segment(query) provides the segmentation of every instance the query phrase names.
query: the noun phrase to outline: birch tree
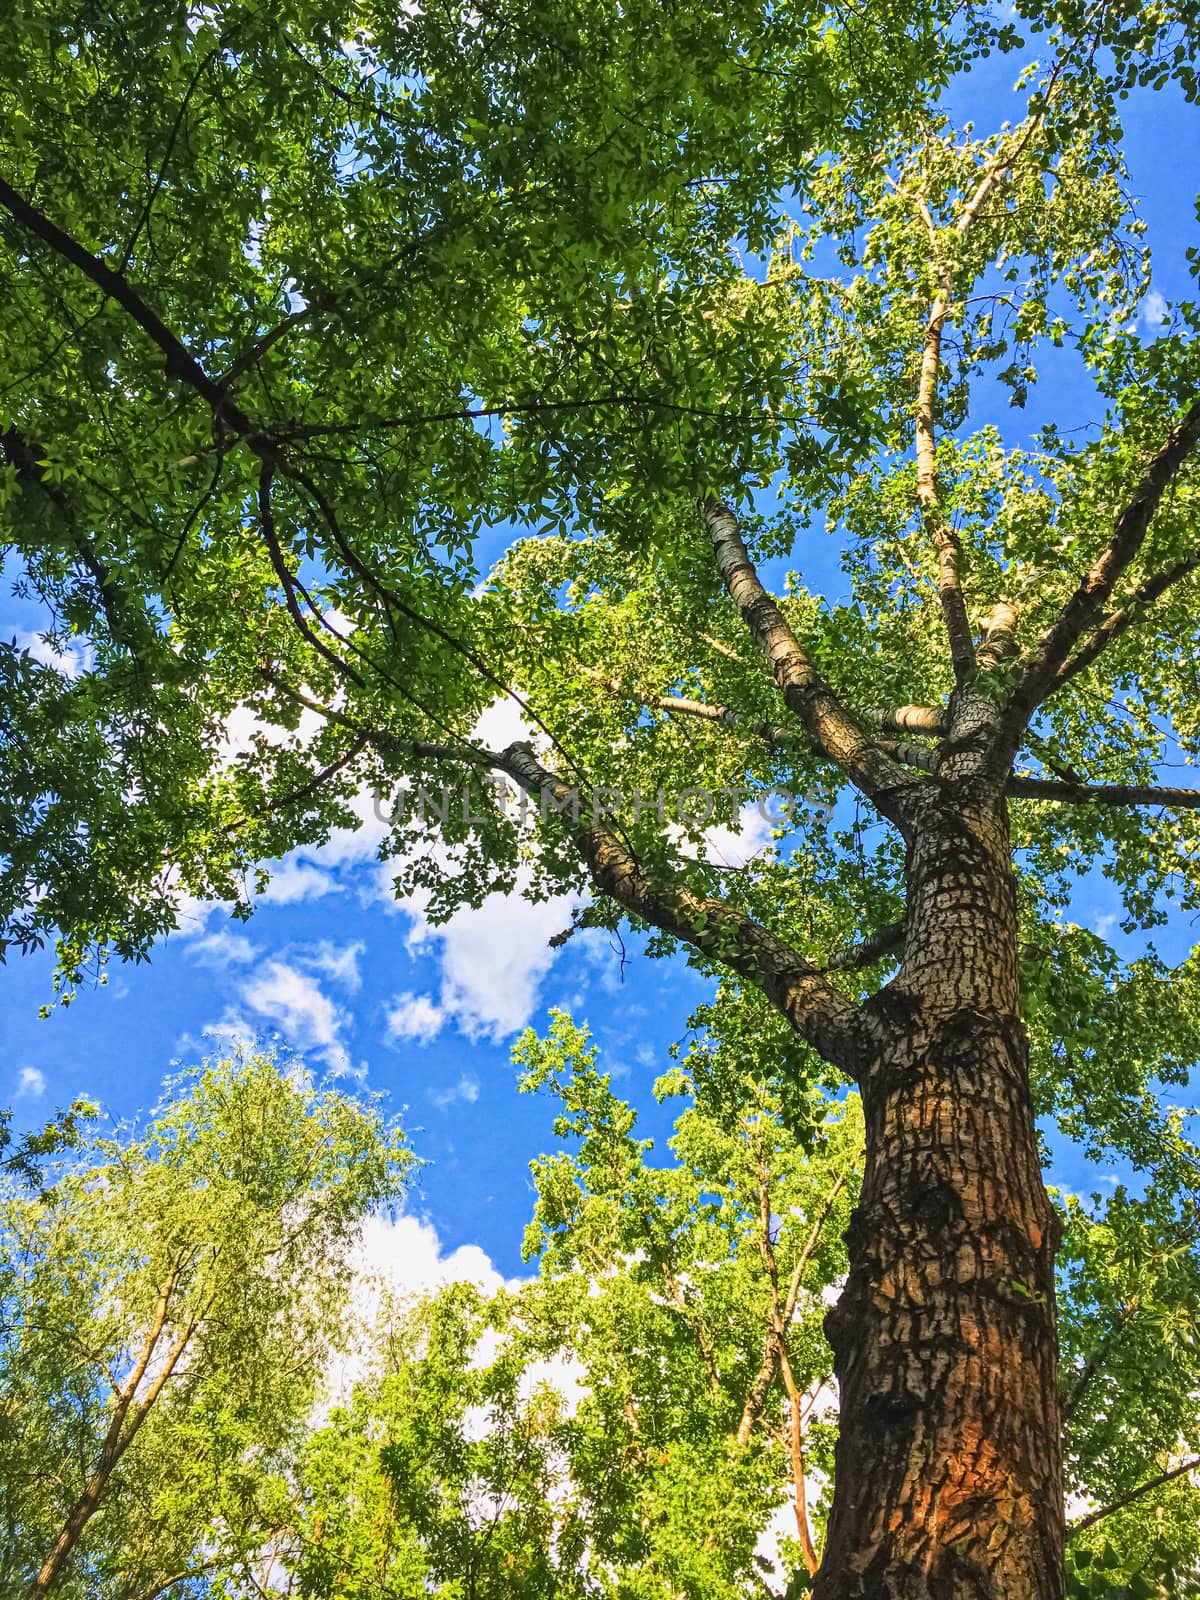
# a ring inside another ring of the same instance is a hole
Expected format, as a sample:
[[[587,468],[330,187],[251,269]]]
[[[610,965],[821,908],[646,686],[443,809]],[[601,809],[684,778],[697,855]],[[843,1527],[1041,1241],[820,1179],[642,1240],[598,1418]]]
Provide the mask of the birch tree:
[[[317,1092],[266,1058],[211,1066],[169,1086],[171,1094],[146,1128],[114,1138],[95,1133],[37,1195],[5,1175],[1,1216],[3,1319],[0,1329],[0,1589],[35,1600],[51,1594],[150,1597],[202,1581],[216,1564],[255,1569],[271,1526],[253,1488],[295,1446],[340,1335],[358,1224],[374,1206],[395,1194],[410,1157],[400,1138],[371,1105]]]

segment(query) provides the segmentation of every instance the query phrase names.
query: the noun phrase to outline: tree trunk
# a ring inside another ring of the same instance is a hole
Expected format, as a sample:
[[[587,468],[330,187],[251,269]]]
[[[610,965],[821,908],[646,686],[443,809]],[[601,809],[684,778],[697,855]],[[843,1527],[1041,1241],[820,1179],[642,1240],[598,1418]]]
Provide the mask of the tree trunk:
[[[1019,1018],[1015,889],[1003,798],[977,784],[949,786],[924,809],[909,847],[906,952],[899,976],[868,1004],[868,1039],[860,1075],[866,1126],[865,1184],[847,1236],[850,1266],[846,1288],[826,1321],[842,1399],[834,1501],[816,1597],[823,1600],[1058,1600],[1062,1593],[1063,1515],[1053,1269],[1058,1230],[1042,1181],[1027,1075],[1027,1040]]]

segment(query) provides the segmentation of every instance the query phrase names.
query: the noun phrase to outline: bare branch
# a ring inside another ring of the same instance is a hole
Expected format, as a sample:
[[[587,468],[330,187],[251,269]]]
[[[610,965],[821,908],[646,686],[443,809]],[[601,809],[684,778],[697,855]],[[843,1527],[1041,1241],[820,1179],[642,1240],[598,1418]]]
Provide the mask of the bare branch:
[[[859,970],[871,965],[876,961],[900,948],[904,941],[906,925],[902,920],[882,928],[856,944],[835,952],[827,959],[825,971],[840,971]]]
[[[1097,804],[1117,806],[1158,806],[1168,809],[1200,809],[1200,790],[1141,785],[1072,783],[1018,776],[1013,776],[1008,781],[1007,792],[1014,797],[1044,800],[1070,804]]]
[[[819,1245],[823,1229],[838,1197],[850,1176],[850,1168],[845,1168],[839,1174],[821,1202],[804,1245],[795,1261],[782,1313],[782,1322],[785,1328],[791,1322],[805,1271]],[[773,1327],[768,1333],[762,1364],[747,1395],[736,1436],[738,1444],[745,1445],[762,1411],[778,1359],[778,1347]]]
[[[1064,1428],[1072,1421],[1097,1374],[1108,1359],[1114,1348],[1129,1330],[1130,1320],[1140,1305],[1140,1297],[1135,1294],[1118,1307],[1113,1321],[1076,1375],[1073,1383],[1062,1404],[1062,1420]]]
[[[167,1325],[171,1305],[184,1263],[182,1256],[175,1261],[160,1288],[151,1318],[134,1365],[119,1392],[94,1466],[47,1555],[26,1589],[26,1600],[44,1600],[54,1586],[61,1571],[99,1505],[110,1478],[173,1372],[207,1305],[187,1323],[166,1354],[163,1364],[144,1395],[138,1394]]]
[[[786,703],[811,735],[819,751],[835,764],[875,804],[878,810],[905,831],[907,826],[905,797],[917,781],[874,744],[844,707],[805,653],[774,598],[764,588],[743,542],[735,516],[724,504],[710,497],[701,501],[701,510],[711,538],[718,568],[729,592],[768,663]]]
[[[808,1522],[806,1502],[801,1403],[787,1351],[787,1326],[780,1301],[778,1269],[771,1232],[771,1209],[769,1175],[762,1153],[760,1136],[755,1148],[759,1206],[760,1249],[767,1272],[770,1294],[768,1338],[773,1337],[777,1362],[784,1382],[788,1404],[794,1511],[803,1558],[810,1575],[817,1570],[818,1562]]]
[[[785,1342],[781,1342],[779,1360],[788,1403],[789,1437],[793,1490],[794,1511],[803,1561],[810,1575],[815,1574],[820,1564],[810,1530],[806,1500],[806,1477],[803,1449],[803,1428],[804,1414]]]
[[[360,687],[364,686],[363,678],[340,655],[331,649],[314,631],[300,605],[298,596],[302,596],[319,624],[321,612],[301,581],[289,569],[277,536],[271,497],[275,468],[270,462],[264,461],[260,474],[258,491],[259,519],[263,537],[273,569],[279,581],[287,610],[300,634],[339,674],[343,674]]]
[[[807,744],[797,733],[778,724],[754,719],[723,705],[714,705],[687,697],[655,695],[629,689],[616,677],[585,669],[585,675],[614,696],[623,696],[648,709],[662,710],[728,726],[742,727],[768,743],[783,746]]]
[[[936,443],[934,418],[942,336],[951,301],[948,280],[943,276],[932,303],[925,328],[917,396],[914,411],[916,439],[917,495],[923,522],[937,559],[939,598],[956,681],[962,682],[975,665],[974,642],[961,583],[961,545],[957,534],[947,519],[939,501],[936,480]]]
[[[1090,639],[1067,661],[1057,671],[1050,692],[1058,688],[1092,664],[1109,644],[1122,635],[1135,623],[1139,621],[1149,605],[1175,584],[1200,569],[1200,560],[1188,559],[1145,580],[1122,607],[1101,619]]]
[[[262,462],[259,489],[260,518],[272,565],[282,585],[289,613],[305,638],[332,665],[361,687],[364,680],[312,633],[296,601],[296,592],[305,593],[296,576],[288,571],[275,533],[270,491],[276,474],[294,482],[309,496],[324,521],[334,544],[350,570],[384,603],[439,638],[504,693],[512,697],[559,749],[558,742],[524,700],[493,674],[479,655],[430,617],[415,609],[381,581],[345,537],[332,504],[304,469],[285,453],[285,444],[312,431],[259,429],[228,393],[227,379],[215,380],[128,281],[37,209],[0,178],[0,204],[23,226],[81,272],[127,313],[164,355],[167,373],[190,387],[210,404],[216,422],[226,425]],[[411,695],[375,661],[370,662],[376,671],[411,700]],[[331,431],[362,429],[361,422]]]
[[[917,497],[926,531],[937,557],[939,597],[956,680],[961,683],[976,666],[976,654],[961,582],[961,547],[958,535],[946,517],[937,493],[935,415],[943,333],[953,302],[950,272],[942,259],[937,230],[923,200],[920,207],[930,236],[937,285],[926,322],[914,415],[916,441]],[[1006,181],[1020,155],[1044,122],[1044,111],[1029,121],[1009,151],[1001,153],[987,166],[970,198],[952,225],[951,234],[961,240],[976,223],[988,199]],[[1055,91],[1057,67],[1045,99],[1047,104]]]
[[[1169,1470],[1158,1475],[1109,1505],[1090,1513],[1068,1527],[1066,1534],[1068,1541],[1085,1529],[1142,1498],[1155,1490],[1176,1479],[1200,1468],[1200,1456],[1196,1456]]]
[[[906,705],[889,710],[871,710],[864,714],[883,731],[894,732],[914,732],[937,738],[945,737],[948,731],[944,709],[935,707]]]
[[[80,271],[108,297],[125,310],[164,355],[169,374],[188,384],[207,400],[217,415],[222,416],[240,435],[253,436],[256,432],[249,418],[228,398],[221,385],[209,376],[197,360],[125,278],[71,237],[0,178],[0,204],[25,228]]]
[[[745,665],[744,657],[735,649],[727,643],[717,637],[706,632],[699,632],[698,637],[718,653],[741,665]]]
[[[932,216],[923,197],[918,206],[929,237],[935,288],[926,322],[914,415],[916,440],[917,496],[924,524],[937,558],[939,597],[956,680],[961,683],[976,666],[976,654],[961,582],[961,547],[958,535],[946,517],[937,493],[935,413],[944,326],[954,301],[951,272]],[[1049,75],[1040,110],[1015,132],[1011,141],[985,167],[972,194],[948,231],[956,246],[976,225],[990,198],[1005,184],[1022,154],[1045,125],[1047,111],[1059,89],[1063,64],[1057,63]]]
[[[341,724],[386,755],[406,754],[420,760],[503,772],[538,803],[542,815],[561,815],[595,886],[631,914],[682,941],[756,985],[792,1026],[825,1059],[853,1075],[858,1065],[858,1008],[828,982],[826,976],[784,940],[721,898],[700,896],[682,883],[660,884],[652,881],[631,849],[610,830],[581,815],[578,793],[539,762],[528,745],[518,741],[499,753],[466,742],[437,744],[365,728],[315,701],[268,672],[268,680],[299,703]]]
[[[681,882],[665,885],[652,881],[632,851],[609,830],[590,820],[569,821],[571,834],[595,886],[635,916],[686,943],[756,985],[798,1033],[827,1060],[853,1073],[857,1062],[857,1008],[788,943],[722,899],[700,895]],[[545,809],[565,815],[577,804],[577,794],[539,763],[528,746],[518,741],[496,756],[487,752],[481,759],[507,774]]]
[[[247,350],[232,363],[219,379],[222,388],[228,388],[236,378],[252,367],[281,339],[295,328],[309,321],[325,308],[323,303],[314,300],[301,309],[288,315],[262,336]]]

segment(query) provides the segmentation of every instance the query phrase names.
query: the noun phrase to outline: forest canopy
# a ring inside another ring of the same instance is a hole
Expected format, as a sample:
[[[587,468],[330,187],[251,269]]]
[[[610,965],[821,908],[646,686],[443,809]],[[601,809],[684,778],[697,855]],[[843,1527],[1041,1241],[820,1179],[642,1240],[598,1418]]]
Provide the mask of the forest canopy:
[[[435,925],[500,893],[573,899],[565,941],[600,930],[697,974],[706,993],[657,1092],[684,1106],[662,1167],[566,1014],[517,1046],[528,1083],[560,1098],[559,1151],[534,1163],[536,1280],[493,1298],[455,1289],[420,1310],[387,1304],[358,1388],[317,1418],[360,1221],[393,1194],[409,1157],[377,1112],[256,1057],[189,1078],[145,1132],[105,1143],[83,1104],[5,1148],[13,1398],[10,1580],[32,1598],[73,1583],[131,1597],[276,1584],[275,1566],[300,1593],[712,1595],[813,1590],[819,1600],[1060,1600],[1064,1593],[1195,1591],[1197,1166],[1187,1086],[1200,1051],[1196,876],[1198,369],[1196,299],[1159,292],[1123,119],[1196,106],[1196,8],[1187,1],[821,8],[804,0],[395,6],[328,0],[151,8],[17,0],[0,23],[0,509],[6,586],[39,627],[0,645],[0,939],[26,955],[56,940],[63,999],[117,960],[142,960],[192,901],[249,916],[280,859],[361,824],[372,792],[392,801],[380,848],[398,895]],[[1047,1191],[1044,1170],[1060,1140],[1118,1168],[1111,1199]],[[765,848],[731,863],[712,842],[782,793],[789,803]],[[755,1559],[765,1520],[790,1495],[796,1534],[769,1575]],[[582,1371],[577,1404],[527,1378],[566,1352]],[[1174,282],[1200,264],[1195,235],[1168,240]],[[520,715],[517,738],[487,742],[494,707]],[[193,1455],[212,1476],[203,1508],[185,1469]]]

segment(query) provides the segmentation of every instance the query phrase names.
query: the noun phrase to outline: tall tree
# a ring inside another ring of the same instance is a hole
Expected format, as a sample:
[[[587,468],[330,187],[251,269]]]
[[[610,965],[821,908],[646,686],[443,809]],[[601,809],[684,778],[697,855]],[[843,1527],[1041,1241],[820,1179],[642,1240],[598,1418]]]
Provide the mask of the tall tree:
[[[782,1101],[771,1052],[755,1053],[763,1003],[726,989],[696,1015],[693,1047],[655,1086],[661,1100],[685,1100],[664,1160],[601,1070],[586,1031],[558,1012],[543,1038],[527,1032],[515,1050],[524,1089],[548,1092],[556,1103],[555,1147],[532,1163],[536,1200],[525,1253],[537,1257],[537,1277],[489,1295],[458,1283],[422,1301],[385,1293],[356,1330],[355,1376],[277,1474],[257,1470],[253,1498],[274,1516],[262,1533],[274,1590],[315,1600],[406,1599],[414,1593],[533,1600],[566,1594],[588,1600],[742,1600],[807,1592],[826,1538],[836,1424],[823,1310],[847,1270],[843,1233],[857,1197],[863,1125],[858,1097],[814,1084]],[[1145,1199],[1058,1197],[1068,1228],[1059,1266],[1072,1600],[1180,1600],[1200,1593],[1196,1314],[1200,1243],[1193,1203],[1198,1149],[1169,1125],[1161,1131],[1172,1146]],[[208,1578],[216,1594],[254,1595],[262,1573],[222,1560]]]
[[[341,1332],[358,1224],[375,1205],[395,1195],[411,1158],[401,1137],[373,1107],[333,1092],[315,1093],[298,1069],[257,1058],[209,1066],[169,1085],[170,1095],[145,1128],[108,1137],[95,1132],[37,1194],[6,1172],[0,1179],[0,1316],[0,1589],[35,1600],[50,1594],[156,1596],[217,1564],[252,1563],[270,1525],[253,1497],[254,1474],[288,1458]]]
[[[1123,171],[1118,101],[1140,87],[1196,94],[1191,7],[1065,4],[992,25],[967,13],[925,52],[903,16],[881,17],[873,45],[854,22],[781,7],[653,8],[658,50],[623,29],[648,17],[527,8],[303,16],[294,33],[240,8],[73,33],[31,2],[12,168],[0,188],[15,278],[12,350],[33,346],[6,444],[19,555],[65,620],[99,633],[101,670],[64,683],[11,651],[7,911],[15,939],[63,926],[69,971],[97,941],[135,952],[169,916],[166,867],[193,889],[229,894],[258,859],[328,828],[360,782],[462,784],[440,827],[465,864],[452,880],[416,850],[437,817],[410,807],[392,830],[401,888],[428,882],[436,914],[511,880],[533,834],[538,882],[590,885],[593,922],[624,918],[764,996],[781,1018],[776,1071],[803,1081],[832,1070],[858,1083],[866,1126],[862,1192],[849,1232],[849,1279],[828,1324],[842,1400],[837,1475],[818,1596],[1050,1598],[1062,1594],[1064,1526],[1053,1265],[1060,1230],[1042,1183],[1034,1098],[1130,1151],[1155,1122],[1092,1088],[1154,1078],[1137,1019],[1191,1007],[1195,979],[1085,950],[1063,924],[1078,870],[1103,862],[1137,927],[1195,903],[1195,791],[1158,785],[1164,753],[1195,754],[1196,307],[1185,305],[1151,343],[1129,329],[1147,278]],[[1088,438],[1066,416],[1017,446],[970,426],[972,398],[990,373],[1024,406],[1040,347],[1067,344],[1107,410]],[[697,782],[755,797],[780,784],[801,796],[785,852],[731,873],[703,857]],[[1017,25],[1040,35],[1013,117],[984,138],[920,104],[928,78],[1023,44]],[[806,538],[817,513],[841,536],[852,598],[831,607],[793,575],[777,600],[759,570]],[[543,536],[519,543],[481,594],[461,549],[477,520],[537,511]],[[85,94],[106,110],[115,157],[44,148],[47,110],[67,121]],[[493,752],[470,740],[474,717],[500,685],[518,691],[536,737]],[[221,714],[239,697],[284,733],[224,767],[214,757]],[[127,135],[129,87],[165,68],[173,99]],[[484,805],[495,774],[534,801],[527,827]],[[1113,1014],[1106,1034],[1076,1030],[1086,995]],[[766,265],[746,273],[725,245],[734,231]],[[780,507],[752,504],[750,478],[782,487]],[[233,212],[204,206],[226,176]],[[131,185],[131,142],[154,176]],[[475,424],[505,417],[493,444]]]

